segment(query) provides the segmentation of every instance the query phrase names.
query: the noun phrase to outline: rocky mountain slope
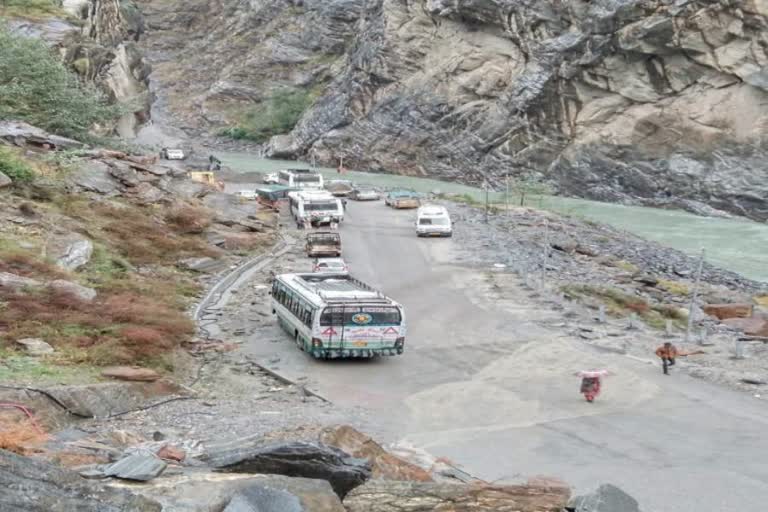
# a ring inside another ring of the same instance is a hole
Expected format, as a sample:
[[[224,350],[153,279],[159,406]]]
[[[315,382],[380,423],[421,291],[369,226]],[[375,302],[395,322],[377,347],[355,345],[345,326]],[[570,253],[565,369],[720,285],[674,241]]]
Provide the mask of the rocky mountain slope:
[[[497,185],[506,176],[548,180],[561,193],[611,201],[682,207],[695,211],[719,210],[762,220],[768,219],[764,136],[767,120],[766,29],[768,6],[763,0],[321,0],[218,0],[214,1],[140,0],[136,3],[148,19],[147,45],[158,65],[158,94],[190,132],[215,131],[237,120],[244,110],[279,88],[309,89],[316,99],[289,137],[275,137],[270,144],[273,156],[301,157],[313,152],[320,161],[336,164],[342,155],[347,166],[398,173],[432,176],[478,184],[487,179]]]

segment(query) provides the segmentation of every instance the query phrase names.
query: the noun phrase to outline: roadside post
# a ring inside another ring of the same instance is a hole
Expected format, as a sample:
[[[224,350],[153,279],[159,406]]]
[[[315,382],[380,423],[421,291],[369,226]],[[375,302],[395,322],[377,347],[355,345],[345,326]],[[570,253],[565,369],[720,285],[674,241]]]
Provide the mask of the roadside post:
[[[694,320],[695,303],[696,303],[698,296],[698,292],[705,256],[705,249],[702,248],[697,270],[688,312],[688,319],[685,336],[685,342],[688,343],[691,341],[691,337]],[[699,344],[702,345],[703,341],[699,337]]]
[[[545,287],[546,273],[547,262],[549,254],[549,225],[548,220],[544,220],[544,239],[541,266],[541,288],[544,289]]]
[[[489,219],[489,185],[488,180],[484,181],[485,197],[485,206],[484,223],[488,225]]]

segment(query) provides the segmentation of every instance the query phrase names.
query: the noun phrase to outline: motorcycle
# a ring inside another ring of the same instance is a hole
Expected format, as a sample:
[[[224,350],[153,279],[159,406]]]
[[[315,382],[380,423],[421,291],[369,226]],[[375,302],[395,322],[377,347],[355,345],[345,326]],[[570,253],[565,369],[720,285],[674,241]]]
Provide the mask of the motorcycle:
[[[593,402],[601,392],[602,378],[611,374],[606,370],[587,370],[578,372],[575,375],[582,378],[581,383],[580,391],[584,396],[587,402]]]

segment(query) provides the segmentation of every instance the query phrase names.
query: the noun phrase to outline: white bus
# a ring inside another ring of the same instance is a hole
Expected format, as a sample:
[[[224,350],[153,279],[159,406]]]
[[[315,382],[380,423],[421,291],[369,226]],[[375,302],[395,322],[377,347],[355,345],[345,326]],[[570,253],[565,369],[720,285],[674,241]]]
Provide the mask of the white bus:
[[[333,222],[339,223],[343,221],[344,215],[344,210],[342,202],[327,191],[321,190],[305,190],[288,193],[291,213],[296,221],[300,223],[307,219],[314,225],[329,224]]]
[[[278,171],[278,176],[279,184],[293,188],[308,189],[323,189],[324,184],[322,175],[318,172],[308,169],[287,169]]]
[[[406,322],[403,306],[358,280],[348,275],[312,273],[301,274],[287,274],[276,276],[272,288],[272,309],[278,320],[279,325],[292,337],[299,348],[317,358],[367,358],[384,355],[397,355],[403,353],[406,333]]]

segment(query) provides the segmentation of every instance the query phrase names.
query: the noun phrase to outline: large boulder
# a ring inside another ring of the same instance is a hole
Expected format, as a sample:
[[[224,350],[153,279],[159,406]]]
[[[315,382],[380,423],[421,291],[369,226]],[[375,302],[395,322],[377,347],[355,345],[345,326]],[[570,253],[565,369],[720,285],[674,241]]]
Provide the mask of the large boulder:
[[[25,351],[25,353],[31,356],[42,356],[54,353],[54,348],[49,344],[43,340],[35,338],[26,338],[24,339],[20,339],[15,342],[18,345]]]
[[[722,320],[733,318],[746,318],[752,316],[753,305],[748,303],[736,303],[732,304],[706,304],[703,309],[706,314]]]
[[[56,264],[60,267],[66,270],[76,270],[88,263],[93,253],[93,244],[89,239],[77,233],[67,233],[62,235],[57,235],[50,238],[47,249],[49,257],[55,260]]]
[[[42,282],[29,278],[6,272],[0,272],[0,291],[9,291],[15,293],[28,289],[38,289],[44,286]]]
[[[18,121],[0,121],[0,139],[7,141],[19,146],[27,145],[40,146],[46,146],[50,149],[63,148],[82,148],[84,144],[75,140],[55,135],[50,134],[41,129],[24,122]]]
[[[159,512],[163,509],[158,502],[145,497],[138,496],[126,491],[92,484],[75,473],[58,468],[44,462],[19,456],[0,449],[0,510],[8,512]]]
[[[115,195],[119,193],[119,183],[110,174],[111,167],[99,160],[85,160],[80,163],[77,170],[72,173],[69,178],[70,182],[76,187],[82,190],[107,195]]]
[[[416,465],[389,453],[371,438],[348,425],[325,428],[320,434],[319,438],[322,443],[335,447],[355,457],[367,460],[372,465],[372,478],[406,481],[420,481],[425,482],[433,480],[429,472]]]
[[[63,293],[68,294],[83,302],[91,302],[96,298],[97,294],[95,289],[83,286],[73,282],[65,280],[54,280],[49,283],[49,287],[54,290]]]
[[[52,386],[45,389],[46,393],[55,399],[64,407],[77,416],[89,418],[102,418],[134,409],[146,405],[156,396],[165,395],[173,391],[163,380],[152,383],[136,382],[110,382],[82,385],[62,385]]]
[[[329,483],[323,480],[300,478],[293,478],[280,475],[254,475],[195,472],[176,476],[165,476],[143,487],[141,492],[163,504],[169,512],[206,512],[223,510],[229,506],[228,512],[247,510],[290,512],[294,510],[312,512],[345,512],[339,497],[335,494]],[[282,509],[266,508],[276,504],[295,507]],[[295,496],[301,508],[295,509],[297,502],[288,496]]]
[[[344,501],[347,512],[432,512],[436,510],[443,512],[486,512],[497,511],[520,512],[561,512],[567,503],[570,493],[568,489],[560,486],[555,487],[520,485],[500,486],[444,483],[406,482],[373,480],[351,491]]]
[[[768,336],[768,319],[757,317],[751,317],[749,318],[730,318],[722,321],[722,323],[731,327],[741,330],[744,334],[754,336]]]
[[[12,185],[13,183],[11,179],[6,175],[4,173],[0,172],[0,189],[8,187]]]
[[[597,490],[589,494],[573,498],[569,504],[569,508],[577,512],[640,512],[640,508],[638,502],[632,497],[617,487],[609,484],[605,484],[600,486]]]
[[[211,448],[200,458],[210,466],[222,472],[279,474],[283,475],[326,480],[330,483],[336,493],[342,498],[352,489],[364,483],[371,475],[370,464],[366,461],[352,457],[337,448],[315,443],[293,442],[282,444],[266,444],[257,439],[247,439]]]
[[[114,367],[109,367],[102,370],[101,375],[104,377],[120,380],[146,382],[152,382],[161,378],[160,373],[148,368],[121,366],[116,366]]]

